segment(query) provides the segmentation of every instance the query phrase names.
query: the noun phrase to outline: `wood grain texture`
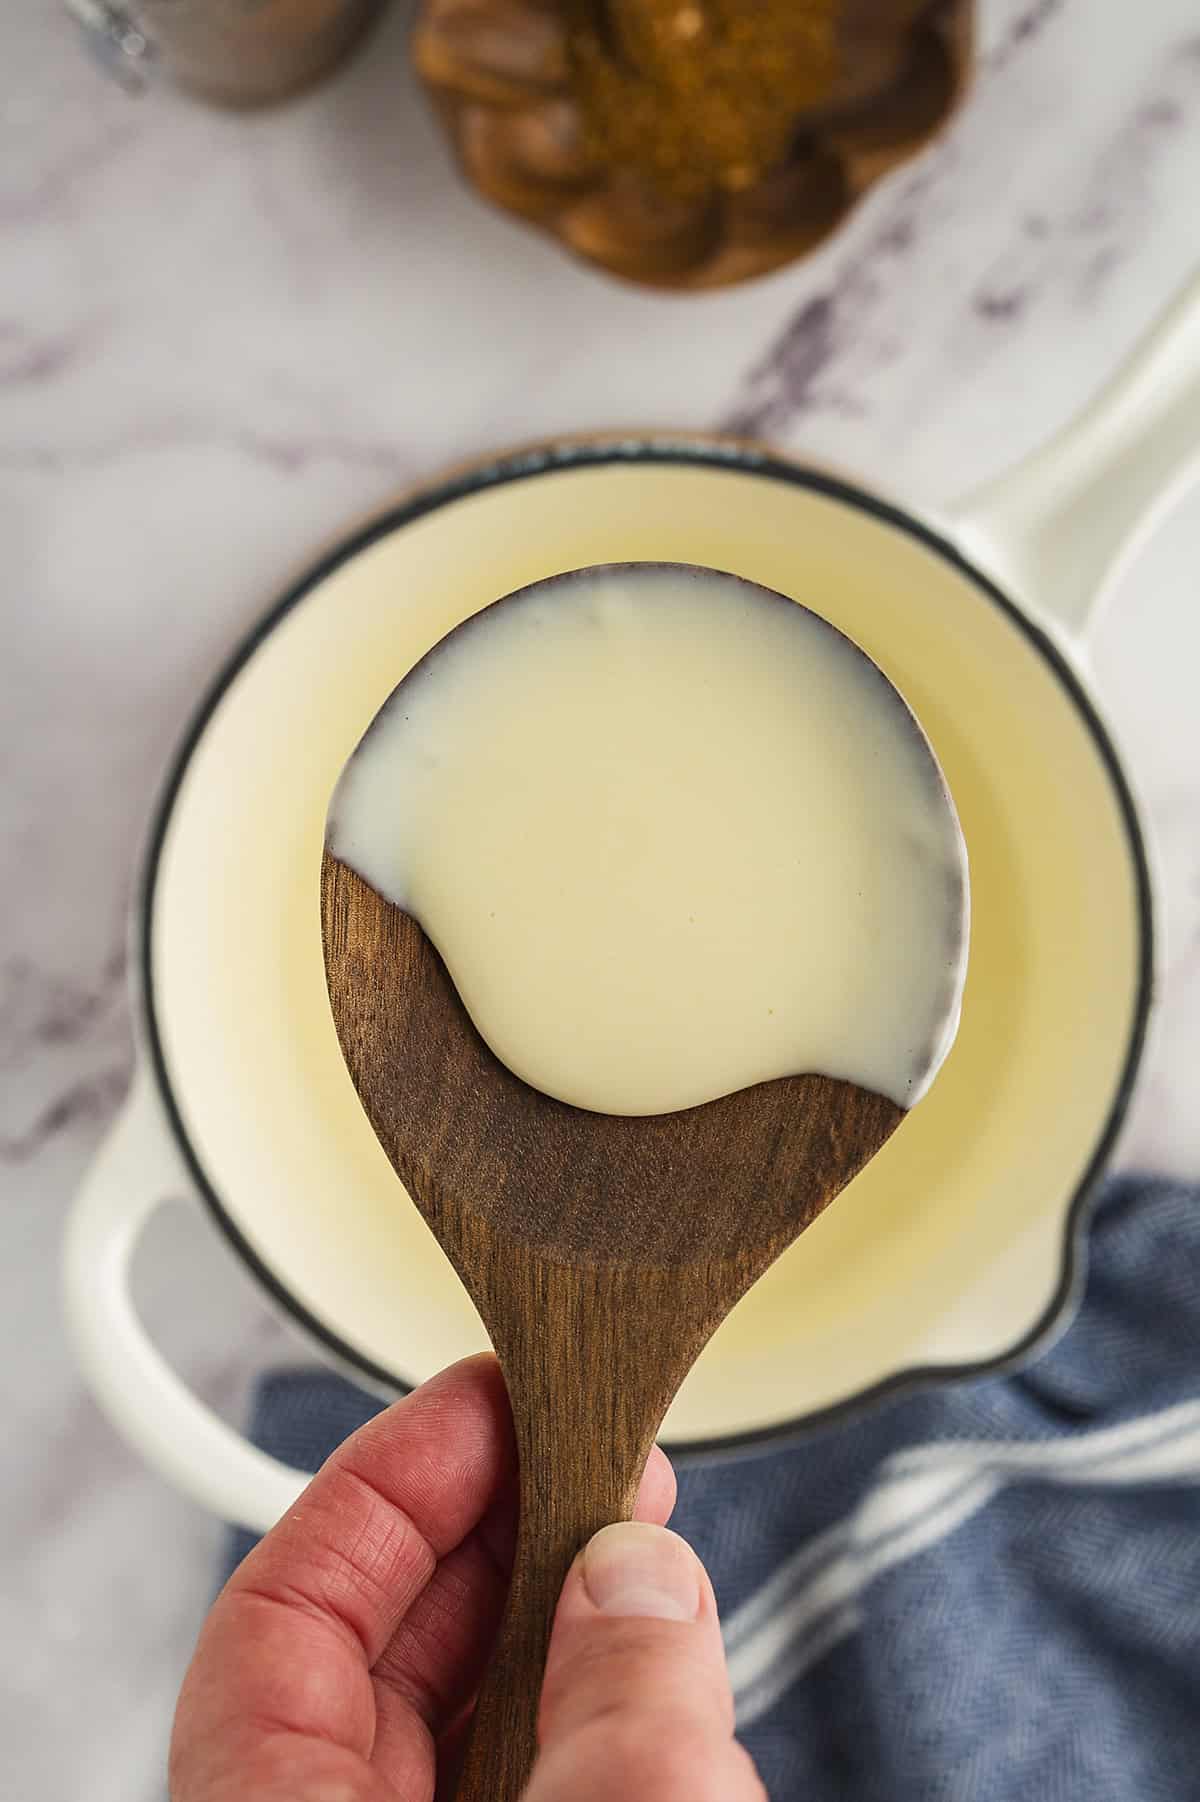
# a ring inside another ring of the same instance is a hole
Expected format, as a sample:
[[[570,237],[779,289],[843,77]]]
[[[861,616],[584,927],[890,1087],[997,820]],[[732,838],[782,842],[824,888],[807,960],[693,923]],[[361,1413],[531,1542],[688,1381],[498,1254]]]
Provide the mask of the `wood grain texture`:
[[[772,1081],[673,1115],[630,1118],[589,1113],[535,1092],[498,1061],[475,1030],[437,952],[415,922],[327,853],[322,869],[322,920],[328,988],[338,1037],[359,1096],[384,1150],[461,1277],[492,1338],[510,1389],[520,1458],[521,1518],[511,1596],[497,1651],[480,1696],[458,1802],[516,1802],[532,1765],[541,1674],[554,1604],[571,1559],[593,1531],[631,1513],[645,1461],[669,1403],[708,1337],[752,1282],[868,1161],[905,1117],[896,1103],[847,1083],[809,1074]]]

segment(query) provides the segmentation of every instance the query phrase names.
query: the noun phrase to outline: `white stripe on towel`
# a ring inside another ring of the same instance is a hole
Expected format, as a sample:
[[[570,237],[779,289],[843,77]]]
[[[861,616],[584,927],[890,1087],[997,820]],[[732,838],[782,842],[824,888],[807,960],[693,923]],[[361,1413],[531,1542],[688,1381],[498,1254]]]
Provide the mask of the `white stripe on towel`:
[[[740,1727],[759,1717],[834,1644],[854,1630],[859,1620],[858,1598],[876,1576],[949,1535],[1008,1483],[1030,1480],[1073,1485],[1145,1484],[1200,1479],[1200,1402],[1186,1402],[1123,1424],[1048,1442],[965,1441],[936,1443],[894,1454],[881,1467],[870,1490],[847,1519],[806,1543],[727,1619],[724,1632]]]

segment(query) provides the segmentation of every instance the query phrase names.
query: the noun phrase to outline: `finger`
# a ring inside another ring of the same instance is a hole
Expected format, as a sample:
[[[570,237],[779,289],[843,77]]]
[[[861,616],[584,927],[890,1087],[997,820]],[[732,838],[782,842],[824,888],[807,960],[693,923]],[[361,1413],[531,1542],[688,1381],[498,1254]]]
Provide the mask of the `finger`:
[[[565,1583],[551,1640],[539,1726],[541,1749],[525,1802],[623,1802],[630,1796],[653,1796],[656,1802],[764,1802],[764,1792],[749,1760],[733,1739],[733,1708],[714,1598],[706,1572],[684,1541],[661,1528],[633,1524],[603,1529],[585,1548]]]
[[[669,1459],[659,1446],[655,1446],[650,1454],[641,1483],[635,1514],[635,1519],[664,1526],[675,1506],[677,1491],[675,1473]]]
[[[175,1755],[177,1769],[201,1767],[217,1747],[242,1758],[267,1736],[306,1735],[367,1757],[376,1735],[375,1702],[369,1671],[443,1559],[475,1529],[495,1496],[512,1480],[515,1457],[507,1398],[495,1359],[485,1356],[456,1365],[366,1425],[333,1454],[290,1512],[245,1559],[212,1608],[176,1712]]]
[[[375,1668],[376,1684],[394,1693],[398,1705],[414,1709],[434,1732],[439,1732],[460,1713],[476,1692],[494,1642],[508,1589],[516,1530],[515,1487],[504,1491],[476,1529],[441,1564],[425,1590],[413,1604]],[[643,1477],[637,1505],[638,1519],[664,1524],[675,1504],[675,1475],[665,1454],[655,1446]],[[380,1733],[387,1734],[392,1713],[386,1697],[380,1695]]]
[[[452,1366],[364,1426],[331,1456],[295,1506],[248,1557],[228,1585],[227,1597],[267,1594],[331,1620],[352,1635],[368,1665],[374,1662],[442,1559],[474,1529],[516,1469],[511,1419],[499,1365],[489,1355]]]

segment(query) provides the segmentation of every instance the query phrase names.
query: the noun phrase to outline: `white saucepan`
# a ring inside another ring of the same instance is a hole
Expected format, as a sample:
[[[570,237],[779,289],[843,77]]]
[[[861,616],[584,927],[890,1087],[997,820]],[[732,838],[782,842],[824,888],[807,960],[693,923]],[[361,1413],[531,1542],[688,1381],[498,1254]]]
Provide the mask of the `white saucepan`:
[[[933,1091],[869,1168],[743,1300],[702,1356],[666,1420],[665,1439],[678,1455],[743,1453],[886,1390],[967,1372],[993,1371],[1027,1357],[1065,1324],[1080,1287],[1086,1202],[1129,1098],[1147,1027],[1154,960],[1151,885],[1143,836],[1123,765],[1092,697],[1082,639],[1091,606],[1118,558],[1181,479],[1200,445],[1200,286],[1176,306],[1128,367],[1082,417],[1016,472],[936,521],[833,475],[740,443],[637,437],[559,443],[481,463],[403,500],[325,555],[272,607],[205,697],[169,771],[149,840],[134,924],[139,1066],[130,1094],[78,1197],[64,1247],[67,1311],[87,1377],[115,1422],[160,1471],[220,1514],[263,1529],[292,1502],[306,1478],[254,1449],[192,1396],[146,1337],[131,1307],[127,1275],[138,1235],[158,1203],[183,1191],[198,1197],[267,1290],[338,1367],[387,1395],[484,1343],[475,1312],[375,1142],[342,1063],[324,993],[317,880],[326,803],[340,767],[396,680],[448,629],[504,592],[570,567],[631,559],[681,560],[726,568],[806,601],[858,641],[906,696],[928,733],[954,793],[971,855],[972,959],[959,1040]]]

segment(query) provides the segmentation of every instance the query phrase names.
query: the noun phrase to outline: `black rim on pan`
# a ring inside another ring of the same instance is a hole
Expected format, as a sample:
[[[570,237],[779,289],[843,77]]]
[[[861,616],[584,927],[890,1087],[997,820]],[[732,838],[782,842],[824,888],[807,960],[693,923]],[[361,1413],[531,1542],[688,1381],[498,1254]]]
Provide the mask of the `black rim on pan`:
[[[707,466],[790,484],[861,510],[912,537],[952,565],[1037,647],[1089,729],[1117,799],[1135,872],[1140,938],[1137,997],[1125,1060],[1106,1121],[1066,1211],[1059,1279],[1054,1294],[1034,1325],[1010,1349],[988,1360],[904,1369],[836,1404],[777,1424],[710,1439],[668,1442],[673,1456],[714,1457],[778,1445],[792,1436],[839,1421],[879,1400],[937,1382],[998,1374],[1023,1361],[1052,1329],[1083,1283],[1083,1236],[1091,1196],[1127,1109],[1145,1041],[1152,996],[1154,959],[1153,911],[1147,858],[1134,803],[1109,736],[1065,655],[1050,636],[951,543],[921,521],[852,484],[740,443],[629,438],[551,444],[478,464],[389,508],[320,559],[280,597],[233,653],[208,689],[169,768],[151,825],[137,911],[137,958],[149,1056],[172,1130],[192,1178],[221,1229],[266,1290],[343,1368],[391,1394],[406,1392],[406,1382],[358,1352],[303,1305],[250,1247],[210,1181],[191,1141],[172,1087],[156,1012],[151,955],[152,918],[160,861],[172,811],[196,745],[227,689],[280,621],[338,568],[393,531],[471,494],[558,470],[640,462]]]

